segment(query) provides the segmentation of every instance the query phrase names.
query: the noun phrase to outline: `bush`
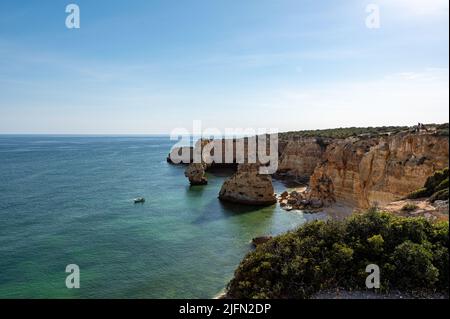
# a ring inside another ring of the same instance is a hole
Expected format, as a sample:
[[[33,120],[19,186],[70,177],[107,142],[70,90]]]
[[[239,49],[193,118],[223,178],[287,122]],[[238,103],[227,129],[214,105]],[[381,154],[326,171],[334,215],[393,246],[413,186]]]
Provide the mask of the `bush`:
[[[409,204],[406,204],[400,209],[405,212],[410,212],[415,210],[419,207],[418,206],[412,203],[407,203]]]
[[[425,188],[421,188],[415,191],[414,191],[407,196],[408,199],[415,199],[428,197],[429,195],[428,196],[429,191]]]
[[[449,136],[449,123],[443,123],[445,124],[441,124],[436,127],[437,130],[436,135],[441,136]]]
[[[324,138],[339,139],[343,139],[351,137],[368,138],[391,135],[406,132],[413,132],[416,130],[416,126],[409,127],[407,126],[384,126],[382,127],[354,127],[325,129],[309,130],[293,131],[280,133],[279,137],[281,140],[308,137]],[[427,129],[436,130],[433,134],[437,136],[449,136],[449,123],[435,125],[437,124],[432,124],[426,125]]]
[[[439,271],[433,264],[433,258],[432,245],[428,243],[422,244],[413,243],[410,241],[405,241],[405,242],[396,247],[392,255],[391,260],[392,266],[391,283],[399,287],[415,290],[419,287],[433,287],[439,278]]]
[[[350,290],[365,289],[365,280],[368,275],[365,271],[367,264],[377,264],[380,268],[381,274],[380,278],[382,290],[398,289],[407,291],[412,290],[430,290],[447,291],[449,286],[449,264],[448,259],[449,229],[448,222],[432,223],[423,218],[410,218],[400,217],[387,213],[372,211],[367,213],[353,216],[343,221],[316,221],[305,224],[297,230],[276,237],[248,254],[238,267],[233,278],[228,285],[228,295],[233,298],[307,298],[319,290],[339,287]]]
[[[433,203],[434,202],[437,200],[448,200],[449,198],[449,190],[448,188],[439,191],[433,194],[429,199],[429,201]]]
[[[340,128],[311,130],[295,131],[283,133],[280,133],[280,138],[285,139],[301,137],[311,137],[328,138],[332,138],[343,139],[351,137],[367,137],[367,138],[390,134],[395,134],[403,131],[408,131],[409,127],[405,126],[384,126],[382,127],[356,127]]]
[[[448,172],[448,168],[438,171],[436,171],[433,175],[428,178],[424,186],[426,189],[435,192],[441,190],[445,188],[448,188],[448,179],[449,177]]]
[[[375,235],[367,239],[367,241],[369,244],[371,249],[372,249],[374,254],[378,254],[383,252],[384,242],[384,240],[382,236],[380,235]]]
[[[428,177],[423,188],[421,188],[409,194],[406,198],[413,199],[422,198],[426,197],[430,197],[429,201],[433,202],[436,200],[444,200],[448,199],[449,179],[449,175],[448,168],[435,172],[432,176]]]

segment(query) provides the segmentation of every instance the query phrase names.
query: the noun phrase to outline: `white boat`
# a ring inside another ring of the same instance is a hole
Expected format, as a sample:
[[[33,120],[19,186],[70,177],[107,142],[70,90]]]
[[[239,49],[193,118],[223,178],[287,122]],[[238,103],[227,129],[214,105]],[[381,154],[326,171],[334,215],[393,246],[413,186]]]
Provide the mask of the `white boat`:
[[[139,198],[135,198],[134,201],[135,205],[137,203],[144,203],[145,201],[146,200],[142,197],[137,197]]]

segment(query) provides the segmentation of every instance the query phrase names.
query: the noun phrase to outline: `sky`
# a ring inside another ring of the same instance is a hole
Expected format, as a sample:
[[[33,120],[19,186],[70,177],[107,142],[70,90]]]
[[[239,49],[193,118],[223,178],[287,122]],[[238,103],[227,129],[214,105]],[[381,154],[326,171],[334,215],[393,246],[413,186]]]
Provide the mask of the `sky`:
[[[207,0],[114,0],[67,0],[16,1],[2,0],[0,5],[0,133],[15,134],[165,134],[177,128],[192,130],[194,119],[202,122],[202,128],[274,128],[280,131],[357,126],[407,125],[449,122],[449,0]],[[80,29],[68,29],[65,23],[67,15],[65,8],[72,2],[80,7]],[[379,7],[379,28],[367,28],[366,21],[371,12],[365,11],[370,3]]]

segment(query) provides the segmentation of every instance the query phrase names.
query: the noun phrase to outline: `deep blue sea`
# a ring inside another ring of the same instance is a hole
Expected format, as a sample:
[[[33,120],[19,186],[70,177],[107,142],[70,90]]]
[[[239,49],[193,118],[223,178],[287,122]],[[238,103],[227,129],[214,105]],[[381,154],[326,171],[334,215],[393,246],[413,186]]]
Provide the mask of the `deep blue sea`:
[[[184,167],[171,165],[166,162],[166,156],[175,142],[166,137],[150,136],[145,137],[45,136],[0,136],[0,298],[212,298],[224,288],[240,261],[251,248],[249,241],[255,236],[280,233],[294,228],[309,219],[324,216],[282,211],[277,205],[265,208],[246,207],[222,203],[216,198],[227,173],[208,174],[209,185],[191,187],[183,174]],[[67,264],[78,264],[81,272],[81,289],[67,289],[65,285]],[[134,204],[132,199],[139,196],[145,197],[145,204]],[[286,187],[279,182],[274,182],[277,192]]]

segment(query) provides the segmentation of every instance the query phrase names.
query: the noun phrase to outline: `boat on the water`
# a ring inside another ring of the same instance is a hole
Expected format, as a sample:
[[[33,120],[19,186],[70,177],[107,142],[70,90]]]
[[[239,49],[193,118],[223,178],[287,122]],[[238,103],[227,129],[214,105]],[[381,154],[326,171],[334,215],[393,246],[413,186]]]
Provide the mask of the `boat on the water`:
[[[146,200],[142,197],[137,197],[139,198],[135,198],[134,201],[135,204],[140,203],[144,203],[145,201]]]

